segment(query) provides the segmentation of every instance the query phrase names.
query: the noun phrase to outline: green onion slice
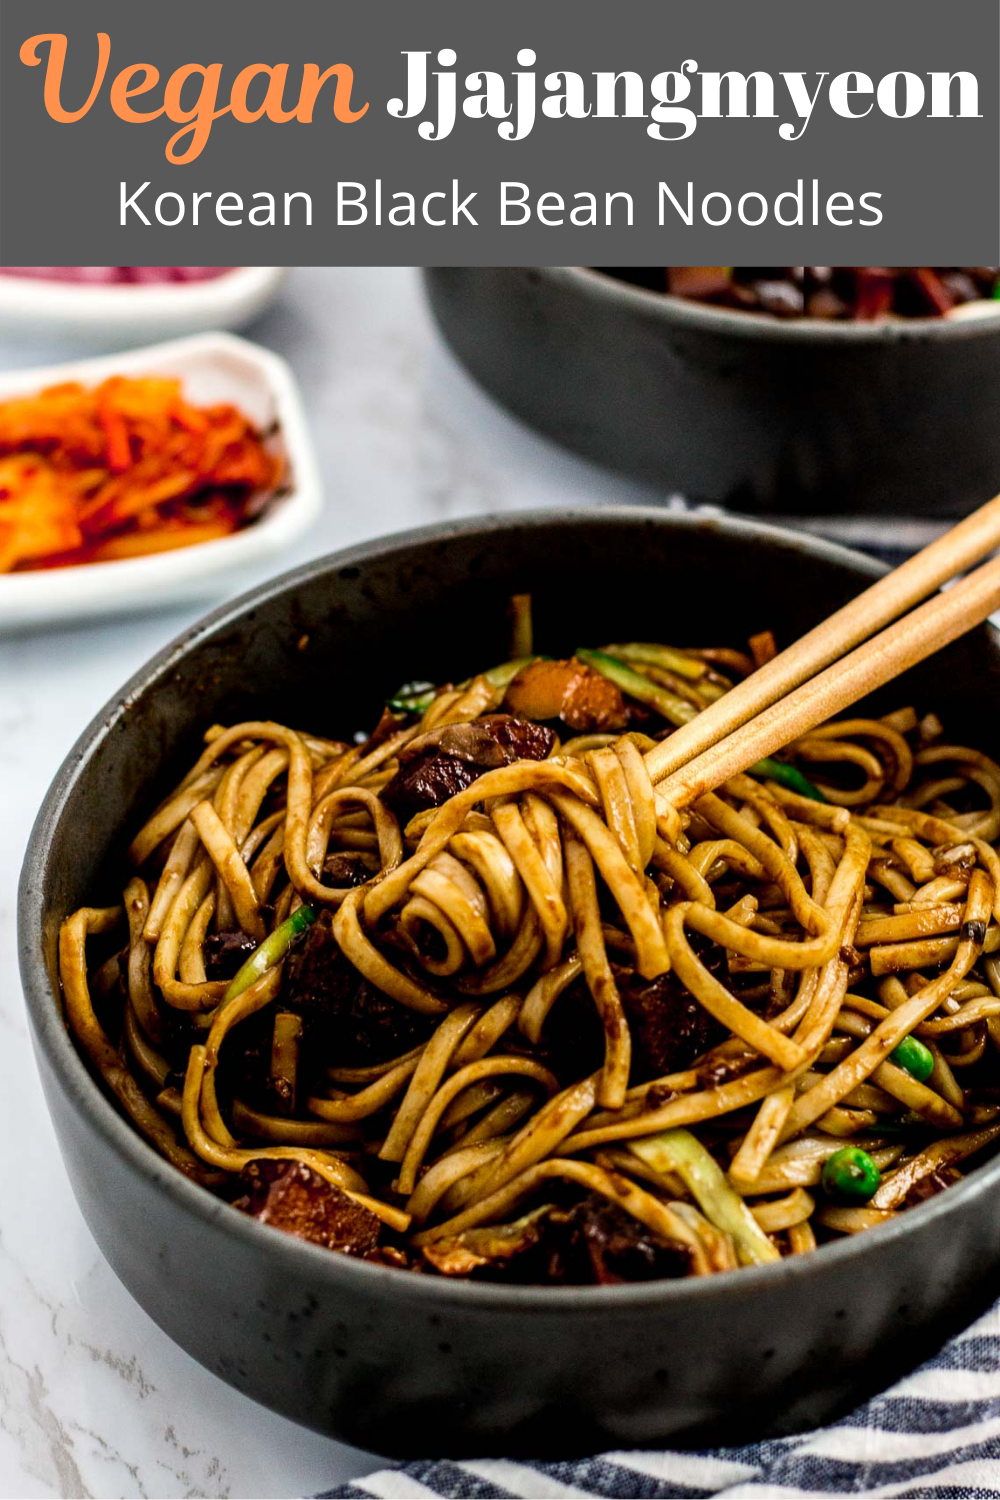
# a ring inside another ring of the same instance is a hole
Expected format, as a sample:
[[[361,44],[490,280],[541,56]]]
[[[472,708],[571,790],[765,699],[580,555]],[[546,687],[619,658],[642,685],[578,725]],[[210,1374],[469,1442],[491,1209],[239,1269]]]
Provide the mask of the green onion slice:
[[[767,756],[749,768],[748,774],[773,780],[794,792],[809,799],[824,803],[828,800],[818,788],[793,765]]]
[[[316,915],[312,908],[303,904],[272,932],[255,950],[243,964],[231,982],[224,996],[224,1001],[232,1000],[244,992],[266,972],[285,957],[298,936],[312,924]]]
[[[696,680],[704,676],[708,669],[705,662],[668,646],[653,643],[630,642],[622,644],[611,645],[606,648],[607,655],[630,662],[647,663],[691,680]]]
[[[387,700],[387,705],[392,711],[400,713],[423,713],[429,707],[437,693],[437,688],[434,684],[424,681],[414,681],[403,685],[392,697]]]
[[[700,711],[693,705],[610,654],[596,650],[577,648],[575,654],[577,658],[617,685],[623,693],[653,708],[668,722],[676,726],[690,722]]]

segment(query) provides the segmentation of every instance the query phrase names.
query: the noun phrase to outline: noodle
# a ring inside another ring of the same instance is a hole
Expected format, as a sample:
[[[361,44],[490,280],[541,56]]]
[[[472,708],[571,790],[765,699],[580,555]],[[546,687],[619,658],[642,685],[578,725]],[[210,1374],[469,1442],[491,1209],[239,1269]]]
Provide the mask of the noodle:
[[[439,1275],[473,1275],[554,1283],[706,1274],[804,1253],[910,1210],[1000,1143],[1000,853],[1000,766],[979,751],[944,742],[935,719],[912,710],[832,721],[679,811],[652,786],[644,752],[752,668],[745,654],[632,642],[557,662],[534,657],[529,599],[514,604],[515,659],[456,686],[401,688],[370,740],[353,746],[265,720],[210,727],[203,752],[132,838],[121,906],[85,907],[64,921],[58,950],[67,1023],[86,1060],[123,1112],[164,1159],[257,1217],[340,1250]],[[846,1158],[864,1161],[864,1192],[846,1178]],[[775,650],[766,632],[751,645],[757,661]]]

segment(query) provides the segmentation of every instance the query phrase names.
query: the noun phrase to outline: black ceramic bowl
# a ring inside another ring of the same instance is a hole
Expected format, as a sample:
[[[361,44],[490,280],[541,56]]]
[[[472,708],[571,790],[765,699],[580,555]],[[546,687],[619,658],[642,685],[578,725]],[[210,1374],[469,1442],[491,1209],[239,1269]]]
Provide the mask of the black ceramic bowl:
[[[793,514],[878,512],[945,516],[963,514],[1000,488],[1000,315],[864,323],[789,320],[707,306],[639,288],[585,267],[433,267],[424,272],[432,309],[447,341],[477,380],[519,416],[584,455],[695,499],[749,511]]]
[[[853,595],[879,572],[877,565],[837,547],[742,520],[703,520],[629,508],[600,514],[539,514],[439,527],[354,548],[278,579],[218,611],[157,657],[98,715],[69,756],[38,815],[20,892],[20,961],[42,1081],[74,1192],[101,1250],[142,1307],[193,1356],[238,1388],[291,1417],[372,1450],[397,1453],[564,1453],[664,1442],[695,1433],[730,1439],[819,1421],[899,1372],[972,1311],[1000,1257],[1000,1160],[889,1225],[810,1256],[704,1280],[584,1289],[539,1289],[456,1283],[350,1260],[259,1225],[174,1172],[121,1119],[88,1072],[65,1031],[58,999],[56,950],[59,921],[77,906],[118,900],[129,834],[193,758],[206,725],[263,716],[337,735],[375,721],[386,691],[414,677],[458,677],[506,653],[505,603],[511,591],[533,591],[539,640],[556,654],[610,635],[730,643],[769,625],[784,642]],[[932,704],[954,731],[977,743],[1000,683],[1000,647],[984,630],[897,684],[887,699]]]

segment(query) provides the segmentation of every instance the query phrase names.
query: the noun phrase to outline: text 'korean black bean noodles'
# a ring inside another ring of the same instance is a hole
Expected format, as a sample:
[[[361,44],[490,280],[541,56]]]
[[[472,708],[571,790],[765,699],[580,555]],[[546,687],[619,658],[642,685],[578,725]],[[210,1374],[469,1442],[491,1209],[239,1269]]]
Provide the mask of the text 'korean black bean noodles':
[[[1000,768],[980,751],[953,744],[927,705],[829,722],[678,810],[653,789],[645,754],[774,654],[768,634],[752,639],[749,652],[623,641],[555,660],[534,654],[529,599],[514,599],[512,660],[459,684],[404,686],[364,742],[338,742],[269,721],[207,727],[203,754],[135,836],[121,905],[76,911],[60,932],[61,979],[70,1030],[104,1085],[143,1136],[176,1168],[262,1221],[338,1251],[429,1274],[560,1285],[704,1275],[801,1254],[899,1215],[951,1184],[1000,1139],[1000,857]]]

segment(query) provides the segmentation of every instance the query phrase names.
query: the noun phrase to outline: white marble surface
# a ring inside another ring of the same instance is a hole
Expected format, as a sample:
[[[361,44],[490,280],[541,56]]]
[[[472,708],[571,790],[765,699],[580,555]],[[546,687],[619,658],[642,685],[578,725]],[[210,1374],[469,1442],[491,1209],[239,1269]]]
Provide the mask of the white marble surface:
[[[56,630],[0,641],[0,1037],[0,1496],[303,1496],[374,1467],[376,1458],[305,1432],[231,1390],[181,1352],[131,1300],[98,1253],[74,1202],[45,1111],[31,1056],[17,971],[14,933],[16,876],[34,814],[46,787],[76,735],[120,684],[199,613],[189,608],[145,618]],[[504,415],[458,370],[436,339],[413,269],[295,270],[279,304],[251,333],[289,357],[303,386],[327,487],[326,513],[303,546],[275,560],[273,571],[356,540],[447,517],[528,507],[651,498],[650,493],[566,455]],[[0,346],[0,369],[46,362],[68,350]]]

